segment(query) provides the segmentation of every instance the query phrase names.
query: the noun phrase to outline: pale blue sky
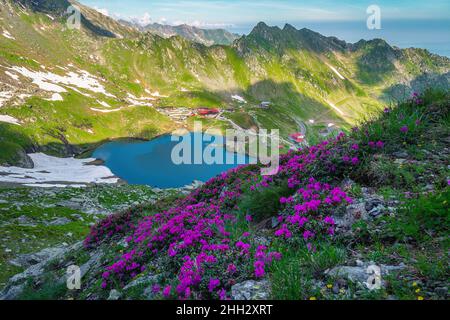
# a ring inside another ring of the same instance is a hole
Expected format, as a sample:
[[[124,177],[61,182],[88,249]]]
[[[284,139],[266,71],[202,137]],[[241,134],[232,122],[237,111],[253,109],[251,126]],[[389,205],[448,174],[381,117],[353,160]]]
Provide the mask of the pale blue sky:
[[[104,0],[81,0],[81,3],[104,10],[111,15],[118,15],[125,18],[141,18],[150,19],[154,22],[165,22],[173,24],[186,23],[209,27],[231,25],[236,26],[254,24],[259,21],[264,21],[270,24],[277,24],[281,22],[298,21],[346,21],[365,20],[367,16],[366,11],[367,7],[372,4],[378,4],[382,11],[382,17],[386,19],[450,19],[450,0],[378,0],[361,1],[355,0],[260,0],[256,1],[248,0]]]

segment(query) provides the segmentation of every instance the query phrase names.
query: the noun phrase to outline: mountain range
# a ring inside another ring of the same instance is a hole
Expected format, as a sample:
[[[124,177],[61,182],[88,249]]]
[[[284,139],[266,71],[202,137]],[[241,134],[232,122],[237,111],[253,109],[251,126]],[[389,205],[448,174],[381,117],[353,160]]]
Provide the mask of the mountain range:
[[[382,39],[362,40],[353,44],[306,29],[299,30],[288,24],[283,28],[269,26],[261,22],[247,35],[238,38],[234,35],[184,26],[170,27],[153,24],[142,29],[119,22],[75,1],[61,0],[0,0],[0,147],[4,150],[0,156],[0,164],[30,165],[25,153],[37,150],[56,155],[81,154],[110,139],[127,138],[151,138],[183,126],[190,128],[194,119],[201,119],[208,127],[279,128],[285,144],[289,145],[288,135],[301,130],[313,142],[333,129],[348,129],[369,114],[383,109],[387,105],[429,86],[449,88],[450,79],[450,59],[433,54],[424,49],[402,49],[391,46]],[[221,116],[214,118],[191,117],[181,121],[173,114],[201,107],[221,109]],[[67,23],[67,8],[72,4],[81,11],[81,29],[71,29]],[[270,108],[259,108],[261,101],[270,101]]]
[[[142,32],[150,32],[165,38],[169,38],[177,35],[191,41],[203,44],[207,46],[216,45],[230,45],[241,36],[229,32],[223,29],[204,29],[184,24],[174,26],[156,23],[152,23],[145,25],[124,20],[118,20],[123,24],[137,29]]]

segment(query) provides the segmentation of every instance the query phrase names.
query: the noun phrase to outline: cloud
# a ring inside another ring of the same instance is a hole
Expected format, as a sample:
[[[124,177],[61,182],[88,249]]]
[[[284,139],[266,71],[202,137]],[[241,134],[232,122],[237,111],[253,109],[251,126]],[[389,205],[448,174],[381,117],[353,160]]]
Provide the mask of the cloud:
[[[200,20],[186,21],[185,21],[178,20],[171,23],[165,22],[168,24],[175,25],[173,26],[184,24],[195,27],[200,28],[208,29],[217,28],[225,28],[232,27],[235,25],[228,23],[213,23],[201,21]]]
[[[95,10],[102,14],[106,16],[110,16],[108,9],[104,8],[93,7]]]
[[[214,23],[197,20],[187,21],[189,20],[169,20],[165,17],[161,17],[157,19],[153,19],[149,13],[145,12],[142,16],[131,16],[124,19],[138,24],[142,26],[148,25],[154,22],[165,25],[169,25],[174,26],[183,25],[183,24],[199,28],[207,29],[232,27],[235,25],[228,23]]]

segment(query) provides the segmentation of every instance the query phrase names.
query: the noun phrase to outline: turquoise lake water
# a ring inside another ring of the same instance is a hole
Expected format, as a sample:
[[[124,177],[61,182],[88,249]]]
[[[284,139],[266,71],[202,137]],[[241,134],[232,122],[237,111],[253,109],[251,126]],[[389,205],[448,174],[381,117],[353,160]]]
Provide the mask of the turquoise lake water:
[[[148,185],[153,187],[168,188],[181,187],[190,184],[195,180],[203,181],[204,182],[217,175],[241,164],[250,162],[250,158],[244,155],[231,153],[225,150],[225,148],[219,144],[220,137],[197,133],[191,133],[181,138],[191,139],[191,142],[197,141],[202,146],[196,153],[193,142],[190,149],[192,163],[195,155],[201,158],[205,147],[209,146],[213,151],[209,153],[216,157],[221,158],[221,164],[207,164],[203,162],[202,164],[176,164],[172,161],[172,150],[179,142],[175,141],[171,141],[171,135],[166,135],[162,136],[150,141],[119,141],[107,143],[103,145],[94,151],[93,157],[104,160],[107,167],[117,176],[132,184]],[[232,164],[226,164],[231,163],[230,159],[233,159]]]

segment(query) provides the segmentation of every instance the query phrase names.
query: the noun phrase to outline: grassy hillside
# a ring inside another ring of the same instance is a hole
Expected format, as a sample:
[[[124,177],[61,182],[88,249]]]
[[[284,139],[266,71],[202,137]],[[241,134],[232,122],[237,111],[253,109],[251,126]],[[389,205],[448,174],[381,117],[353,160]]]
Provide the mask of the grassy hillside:
[[[72,249],[47,263],[37,277],[26,277],[10,284],[7,289],[24,284],[18,298],[71,299],[224,299],[232,298],[315,299],[345,300],[350,299],[448,299],[447,281],[449,268],[447,259],[449,222],[448,211],[450,171],[448,167],[450,127],[450,97],[448,91],[427,91],[425,94],[388,108],[383,112],[362,122],[349,133],[325,140],[314,146],[282,155],[279,171],[274,176],[260,176],[260,166],[251,165],[233,169],[214,178],[187,196],[161,206],[128,210],[107,217],[93,227],[84,242],[84,248]],[[89,270],[84,276],[82,289],[78,291],[67,290],[64,283],[58,281],[69,261]],[[367,268],[371,265],[379,266],[381,271],[380,287],[373,290],[366,286]]]
[[[0,122],[0,145],[6,152],[0,157],[1,164],[22,164],[26,151],[39,150],[61,155],[78,154],[108,139],[128,137],[150,138],[183,125],[159,113],[156,109],[166,107],[218,107],[226,110],[228,119],[246,119],[234,122],[270,129],[279,128],[284,138],[305,126],[310,143],[316,141],[331,123],[336,130],[348,129],[364,116],[381,110],[392,101],[428,86],[449,88],[450,59],[430,54],[425,50],[413,49],[401,50],[392,47],[382,40],[366,41],[349,44],[334,38],[326,37],[307,29],[298,30],[288,25],[282,29],[261,23],[248,35],[237,40],[230,46],[205,46],[178,36],[166,39],[150,33],[142,34],[71,0],[82,10],[82,30],[69,30],[65,23],[64,9],[70,2],[46,1],[42,2],[2,0],[0,50],[1,115],[13,117],[21,126]],[[49,82],[64,89],[54,100],[52,89],[44,88]],[[264,110],[257,107],[261,101],[272,101],[271,108]],[[220,127],[230,126],[226,118],[213,121]],[[98,86],[82,88],[86,78]],[[233,98],[237,94],[248,102],[242,103]],[[42,77],[52,78],[41,82]]]

